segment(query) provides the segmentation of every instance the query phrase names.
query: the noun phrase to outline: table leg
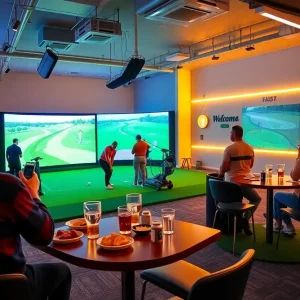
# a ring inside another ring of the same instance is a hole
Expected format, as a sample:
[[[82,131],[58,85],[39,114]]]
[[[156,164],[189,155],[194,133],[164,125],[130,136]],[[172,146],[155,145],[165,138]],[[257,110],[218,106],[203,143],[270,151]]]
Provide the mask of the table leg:
[[[266,226],[267,224],[266,233],[266,242],[270,244],[274,243],[273,242],[273,189],[267,189],[267,213]]]
[[[125,271],[121,273],[122,289],[122,300],[135,300],[135,273],[134,271],[130,271],[126,272]]]

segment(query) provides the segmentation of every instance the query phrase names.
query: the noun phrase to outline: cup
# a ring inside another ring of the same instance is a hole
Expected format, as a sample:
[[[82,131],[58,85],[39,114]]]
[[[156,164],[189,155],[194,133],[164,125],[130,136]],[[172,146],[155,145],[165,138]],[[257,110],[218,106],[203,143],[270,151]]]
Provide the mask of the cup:
[[[126,197],[126,204],[129,212],[130,210],[131,214],[131,224],[132,226],[140,224],[139,223],[139,215],[142,208],[142,195],[138,193],[134,193],[132,194],[127,194]]]
[[[273,166],[274,165],[268,164],[265,165],[266,179],[270,179],[272,178],[272,174]]]
[[[164,234],[173,234],[174,232],[174,226],[175,210],[173,209],[166,208],[161,210],[162,215],[163,231]]]
[[[99,201],[87,201],[89,202],[84,202],[83,206],[84,208],[84,215],[87,225],[87,234],[89,239],[95,239],[99,237],[99,224],[101,217],[102,212],[101,207],[101,202]]]
[[[132,216],[131,211],[129,211],[127,206],[119,206],[118,209],[119,228],[120,233],[123,234],[130,234],[131,232],[131,220]]]
[[[286,164],[277,164],[277,166],[278,178],[282,178],[284,177],[285,165]]]

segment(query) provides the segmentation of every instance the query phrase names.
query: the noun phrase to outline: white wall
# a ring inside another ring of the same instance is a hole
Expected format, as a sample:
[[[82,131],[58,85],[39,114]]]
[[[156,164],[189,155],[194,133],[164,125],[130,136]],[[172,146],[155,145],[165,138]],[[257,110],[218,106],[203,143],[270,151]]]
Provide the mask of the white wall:
[[[277,90],[285,88],[300,87],[300,47],[294,48],[231,62],[196,70],[192,72],[192,100],[199,99],[203,99],[203,94],[207,98],[232,95],[236,95],[261,91]],[[300,93],[278,95],[276,101],[272,103],[263,103],[262,96],[258,96],[250,98],[230,100],[198,104],[192,104],[192,145],[201,145],[224,146],[230,144],[229,134],[231,128],[225,129],[220,128],[220,123],[215,123],[211,120],[213,115],[239,116],[241,121],[241,112],[243,107],[300,103]],[[257,153],[254,167],[254,171],[260,172],[266,163],[276,164],[279,163],[286,163],[288,171],[292,168],[295,160],[294,156],[279,154],[267,154]],[[218,168],[222,161],[222,151],[218,150],[211,150],[193,149],[192,154],[193,163],[195,164],[196,160],[201,160],[204,166]],[[197,124],[197,118],[202,113],[210,116],[210,125],[205,129],[200,129]],[[242,123],[241,122],[227,123],[231,126]],[[200,135],[203,135],[204,139],[200,141]],[[267,96],[277,96],[271,94]]]
[[[51,76],[48,80],[42,79],[39,75],[31,74],[17,73],[9,72],[0,83],[0,111],[5,112],[25,112],[48,113],[125,113],[134,111],[134,87],[122,88],[111,90],[105,86],[106,81],[98,79],[68,77],[60,76]]]

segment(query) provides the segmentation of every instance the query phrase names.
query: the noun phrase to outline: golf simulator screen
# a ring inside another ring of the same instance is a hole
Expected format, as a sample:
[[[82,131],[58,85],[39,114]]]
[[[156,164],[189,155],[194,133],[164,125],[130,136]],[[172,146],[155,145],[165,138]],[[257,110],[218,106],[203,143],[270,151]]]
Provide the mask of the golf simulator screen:
[[[118,142],[117,152],[115,160],[132,160],[133,156],[131,152],[133,146],[136,142],[135,138],[137,134],[140,134],[144,140],[150,144],[151,150],[149,157],[153,160],[160,160],[162,156],[161,148],[169,149],[170,145],[169,140],[169,112],[163,112],[159,113],[148,113],[126,114],[103,114],[97,115],[97,128],[98,150],[98,158],[106,146],[111,145],[114,140]]]
[[[242,115],[242,124],[244,131],[244,140],[255,148],[275,150],[296,150],[300,136],[300,104],[291,104],[289,105],[265,106],[243,108]]]
[[[23,153],[22,164],[38,156],[43,158],[40,163],[42,167],[51,166],[90,163],[95,163],[96,159],[95,115],[40,115],[18,114],[4,114],[5,138],[5,148],[11,145],[14,138],[19,139],[19,145]]]

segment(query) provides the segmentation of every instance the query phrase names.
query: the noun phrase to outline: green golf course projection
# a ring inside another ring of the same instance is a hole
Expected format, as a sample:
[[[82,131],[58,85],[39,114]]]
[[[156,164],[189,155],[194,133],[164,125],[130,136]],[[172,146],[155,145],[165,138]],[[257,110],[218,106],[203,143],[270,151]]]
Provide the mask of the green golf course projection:
[[[131,152],[133,146],[136,141],[135,138],[137,134],[139,134],[149,143],[151,147],[150,158],[154,160],[160,160],[162,157],[161,148],[169,149],[169,116],[168,112],[163,112],[161,113],[150,113],[128,114],[115,114],[97,115],[98,154],[98,158],[100,156],[104,148],[109,145],[114,141],[118,142],[117,154],[116,155],[115,160],[129,160],[133,159]]]
[[[5,146],[7,147],[12,144],[12,140],[15,138],[19,139],[19,144],[23,153],[22,164],[38,156],[43,158],[40,163],[41,166],[49,166],[88,163],[96,163],[96,157],[95,122],[95,115],[72,115],[32,115],[10,114],[5,114]]]
[[[300,136],[300,104],[291,104],[289,105],[266,106],[242,108],[242,125],[244,129],[244,140],[255,148],[275,150],[296,150]]]

